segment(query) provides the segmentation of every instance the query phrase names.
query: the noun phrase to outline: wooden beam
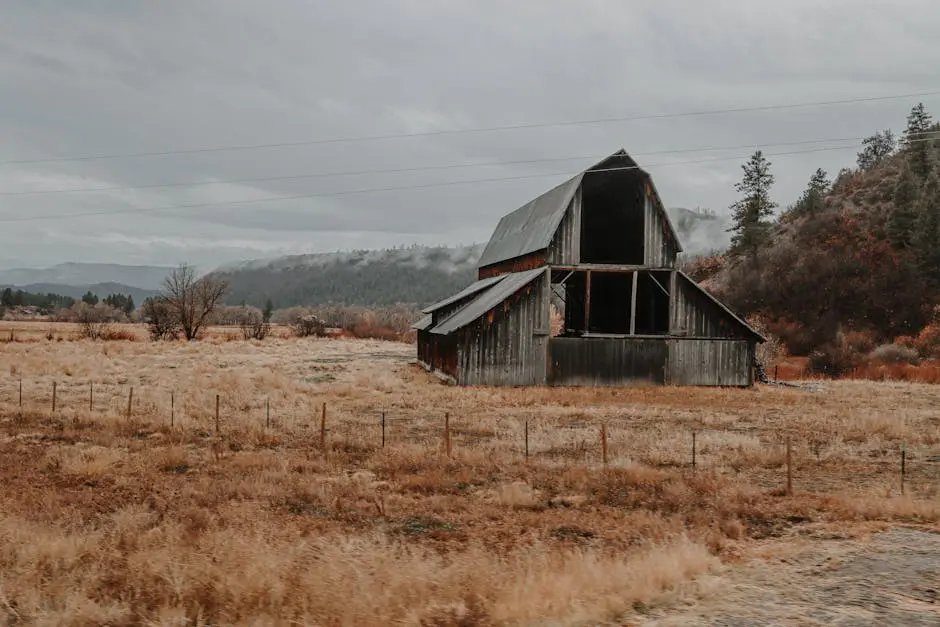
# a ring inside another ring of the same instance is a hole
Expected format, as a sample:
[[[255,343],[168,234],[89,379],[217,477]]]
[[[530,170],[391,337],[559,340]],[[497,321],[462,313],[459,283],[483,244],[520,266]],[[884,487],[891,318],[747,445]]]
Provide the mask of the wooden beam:
[[[634,335],[635,333],[637,288],[638,280],[638,272],[634,272],[632,278],[631,312],[630,317],[630,335]]]
[[[589,332],[590,328],[589,322],[590,318],[591,285],[591,272],[589,269],[586,273],[585,301],[584,320],[584,331],[585,333]]]
[[[670,290],[669,301],[670,333],[674,332],[677,326],[676,320],[677,316],[676,308],[678,300],[677,291],[677,274],[674,269],[670,274]]]
[[[551,265],[552,271],[589,271],[600,272],[623,273],[633,272],[639,270],[645,271],[656,270],[667,272],[674,269],[671,267],[651,267],[642,265],[604,264],[581,264],[577,265]]]

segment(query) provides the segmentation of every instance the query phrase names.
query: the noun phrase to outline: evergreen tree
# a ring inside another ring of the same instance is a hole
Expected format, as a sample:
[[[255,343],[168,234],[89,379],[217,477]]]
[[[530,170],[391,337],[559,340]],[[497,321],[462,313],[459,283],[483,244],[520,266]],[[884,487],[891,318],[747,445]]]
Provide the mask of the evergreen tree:
[[[916,234],[914,240],[919,265],[922,273],[929,285],[935,288],[940,287],[940,171],[935,168],[929,177],[916,206]]]
[[[732,225],[729,231],[733,233],[729,250],[731,256],[739,257],[754,256],[768,238],[770,225],[769,219],[778,205],[771,200],[769,192],[774,182],[774,177],[770,170],[770,164],[763,155],[761,150],[757,150],[746,164],[742,165],[744,173],[743,179],[735,185],[735,190],[744,196],[731,205]]]
[[[889,215],[887,227],[888,237],[895,249],[903,251],[912,247],[917,218],[917,211],[915,206],[919,197],[916,174],[911,166],[905,166],[902,170],[896,184],[893,197],[893,206]]]
[[[820,167],[812,176],[806,189],[790,211],[794,215],[798,216],[819,213],[824,209],[824,203],[825,197],[831,185],[826,172]]]
[[[273,309],[274,309],[272,300],[269,298],[267,298],[265,304],[262,314],[262,319],[265,324],[270,323],[273,313]]]
[[[863,150],[857,154],[857,163],[860,170],[864,171],[872,169],[886,157],[890,155],[895,151],[897,143],[896,139],[893,133],[889,128],[863,140]]]
[[[125,314],[130,315],[136,309],[134,301],[132,295],[128,294],[124,305],[123,310]]]
[[[11,288],[7,287],[3,291],[0,295],[0,305],[7,308],[14,306],[13,293]]]
[[[904,144],[913,173],[923,182],[929,175],[932,168],[930,132],[932,128],[932,119],[922,103],[918,103],[912,109],[907,119],[907,126],[904,137]]]
[[[85,303],[92,306],[99,304],[99,298],[94,294],[90,290],[82,296],[81,300]]]

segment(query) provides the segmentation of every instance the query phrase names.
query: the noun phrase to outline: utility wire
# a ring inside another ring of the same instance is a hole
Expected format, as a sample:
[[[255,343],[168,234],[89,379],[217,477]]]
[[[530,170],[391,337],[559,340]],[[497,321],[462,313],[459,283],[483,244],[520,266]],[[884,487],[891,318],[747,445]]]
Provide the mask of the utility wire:
[[[496,161],[454,164],[439,164],[400,168],[315,173],[307,174],[223,179],[202,181],[174,182],[124,186],[104,186],[98,187],[44,190],[33,190],[0,192],[0,197],[26,196],[135,190],[165,188],[190,187],[224,184],[286,181],[323,178],[335,176],[349,176],[402,173],[447,170],[463,168],[537,164],[579,160],[583,161],[604,159],[595,155],[570,156],[521,160]],[[792,146],[827,143],[846,142],[856,142],[851,147],[856,147],[863,138],[848,137],[759,144],[751,144],[663,150],[630,154],[634,157],[656,156],[661,155]]]
[[[264,149],[316,145],[366,142],[437,136],[476,134],[538,128],[579,126],[649,120],[687,118],[740,113],[785,110],[877,102],[940,95],[939,90],[904,94],[785,104],[779,104],[711,109],[673,113],[663,112],[614,117],[562,121],[522,123],[510,125],[378,135],[325,138],[300,141],[244,145],[235,145],[147,152],[88,155],[0,161],[0,165],[53,163],[98,160],[136,158]]]
[[[560,176],[572,176],[571,171],[520,175],[508,177],[485,178],[412,185],[357,189],[332,192],[323,192],[228,201],[185,204],[139,209],[122,209],[8,218],[0,218],[0,223],[14,223],[96,216],[130,214],[144,214],[178,210],[226,206],[232,206],[281,201],[331,197],[371,193],[439,188],[460,185],[509,181]],[[650,164],[649,168],[739,160],[746,157],[734,156]],[[767,153],[768,157],[853,149],[857,146],[827,147],[772,153]],[[643,170],[641,166],[624,166],[592,170],[588,174],[607,172],[633,170]],[[913,141],[929,141],[925,139]]]

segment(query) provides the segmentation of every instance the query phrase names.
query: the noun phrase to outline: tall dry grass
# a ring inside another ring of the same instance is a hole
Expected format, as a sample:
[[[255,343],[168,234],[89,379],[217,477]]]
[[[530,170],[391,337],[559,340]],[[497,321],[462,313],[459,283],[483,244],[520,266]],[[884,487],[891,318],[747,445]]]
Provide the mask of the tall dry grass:
[[[644,607],[692,595],[695,577],[744,556],[755,539],[786,538],[803,524],[850,526],[861,521],[899,521],[936,525],[940,515],[937,461],[940,457],[939,388],[909,383],[835,382],[818,392],[763,387],[747,390],[646,387],[609,389],[470,389],[447,387],[408,363],[413,349],[396,343],[333,339],[236,341],[218,337],[197,343],[47,341],[2,343],[0,354],[0,613],[8,622],[90,624],[189,624],[250,623],[467,625],[623,622]],[[786,436],[793,442],[795,495],[784,496]],[[451,415],[453,455],[447,458],[442,439],[444,411]],[[909,456],[904,496],[900,494],[898,460],[902,445]],[[609,464],[601,464],[599,428],[607,424]],[[327,447],[320,448],[320,409],[327,403]],[[697,435],[697,470],[690,470],[691,431]],[[215,432],[215,395],[220,396],[220,435]],[[386,415],[386,446],[381,445],[381,412]],[[135,390],[130,420],[125,414],[131,386]],[[20,377],[24,385],[24,408],[17,404]],[[51,412],[52,382],[58,393],[56,413]],[[526,422],[531,456],[523,457]],[[89,409],[89,383],[95,391],[95,406]]]

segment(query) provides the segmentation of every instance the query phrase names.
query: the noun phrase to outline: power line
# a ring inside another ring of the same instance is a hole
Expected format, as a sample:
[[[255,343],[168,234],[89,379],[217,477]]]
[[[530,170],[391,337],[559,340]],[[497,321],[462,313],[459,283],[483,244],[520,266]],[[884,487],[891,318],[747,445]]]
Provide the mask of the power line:
[[[121,209],[0,219],[0,223],[13,223],[110,215],[133,214],[145,214],[176,210],[239,205],[352,195],[360,194],[438,188],[459,185],[511,181],[559,176],[573,176],[570,171],[501,177],[473,179],[414,185],[396,186],[303,194],[228,201],[184,204],[140,209]],[[734,156],[652,164],[648,168],[738,160],[745,157]],[[825,147],[784,152],[768,153],[769,157],[851,149],[855,149],[855,145],[841,147]],[[639,166],[625,166],[595,170],[591,173],[644,169]]]
[[[0,161],[0,165],[18,165],[151,157],[236,151],[332,144],[366,142],[437,136],[475,134],[539,128],[578,126],[649,120],[712,116],[716,115],[806,108],[877,102],[940,95],[940,91],[925,92],[798,103],[735,107],[671,113],[662,112],[613,117],[547,122],[522,123],[510,125],[378,135],[323,138],[310,140],[246,145],[236,145],[174,150],[130,153],[87,155],[33,159],[23,159]]]
[[[0,192],[0,197],[26,196],[137,190],[148,189],[190,187],[225,184],[286,181],[323,178],[335,176],[350,176],[417,172],[447,170],[463,168],[537,164],[579,160],[584,161],[603,158],[595,155],[578,155],[561,157],[454,164],[440,164],[400,168],[314,173],[309,174],[238,178],[203,181],[174,182],[124,186],[107,186],[84,188]],[[793,146],[825,143],[846,142],[860,142],[863,138],[847,137],[758,144],[746,144],[652,151],[643,153],[634,153],[630,156],[638,157],[745,149]]]

